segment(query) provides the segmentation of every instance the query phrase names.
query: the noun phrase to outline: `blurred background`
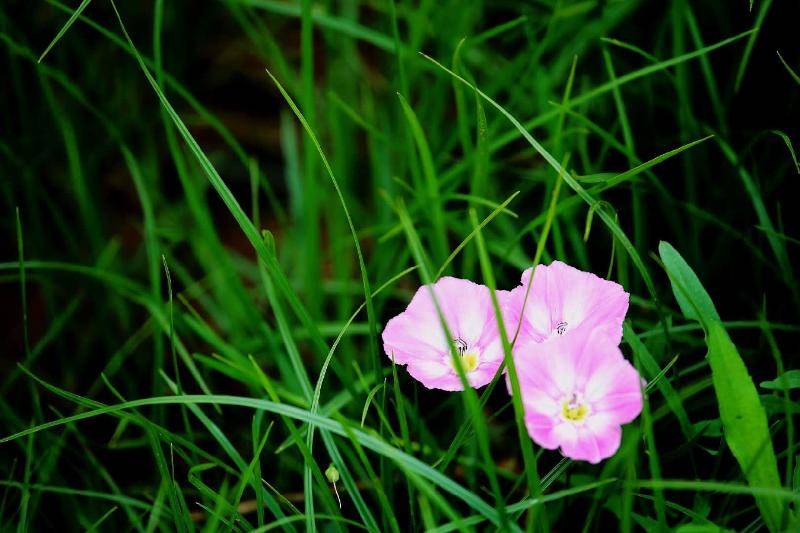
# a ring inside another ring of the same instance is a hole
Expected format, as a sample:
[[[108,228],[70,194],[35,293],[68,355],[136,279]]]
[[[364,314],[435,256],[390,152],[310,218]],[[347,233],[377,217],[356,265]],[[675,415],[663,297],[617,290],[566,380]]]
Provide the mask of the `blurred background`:
[[[398,368],[398,387],[408,413],[398,409],[388,362],[366,316],[342,328],[365,299],[353,240],[341,202],[313,144],[267,72],[267,68],[291,96],[315,132],[353,222],[373,290],[392,280],[373,300],[378,329],[402,309],[421,282],[398,211],[408,214],[432,272],[482,280],[468,212],[480,219],[499,288],[513,288],[532,261],[558,176],[506,117],[419,51],[473,83],[515,117],[601,203],[591,209],[565,185],[541,261],[562,260],[601,276],[610,276],[633,294],[629,319],[661,367],[681,355],[668,374],[685,401],[690,423],[705,427],[689,442],[661,396],[652,398],[663,476],[686,479],[736,480],[720,433],[701,332],[685,325],[655,253],[659,241],[670,241],[697,273],[726,321],[756,384],[776,377],[776,349],[787,368],[797,367],[800,6],[794,1],[126,1],[116,3],[135,50],[127,42],[109,1],[4,0],[0,6],[0,426],[3,437],[33,424],[75,413],[76,403],[41,388],[17,364],[57,387],[106,403],[184,392],[270,397],[250,363],[250,355],[274,386],[273,394],[287,404],[308,407],[308,399],[293,364],[295,351],[313,388],[330,345],[343,332],[323,388],[322,406],[358,423],[431,464],[451,445],[465,407],[458,396],[425,390]],[[34,529],[87,529],[114,505],[122,506],[101,523],[145,530],[153,510],[57,490],[23,490],[11,481],[128,495],[148,503],[166,498],[157,446],[170,461],[193,522],[208,525],[214,499],[200,485],[193,466],[215,462],[174,437],[176,435],[219,457],[226,457],[208,426],[185,408],[143,407],[140,415],[174,433],[153,443],[139,425],[104,416],[0,446],[1,521]],[[264,453],[276,454],[261,474],[294,505],[303,508],[303,459],[277,417],[228,408],[203,410],[249,459],[255,423],[264,431],[271,418],[277,419]],[[276,261],[268,270],[146,78],[137,55],[261,237]],[[488,399],[493,451],[512,495],[521,462],[508,397],[501,387]],[[582,512],[565,516],[558,502],[551,511],[561,529],[617,527],[619,494],[598,493],[568,502]],[[740,531],[758,520],[751,499],[683,493],[674,501]],[[402,527],[418,528],[422,520],[401,484],[402,474],[389,461],[373,461]],[[471,440],[445,472],[482,494],[486,481],[472,467],[477,453]],[[595,211],[603,210],[629,238],[643,265],[637,265]],[[205,484],[225,495],[233,482],[223,468],[201,474]],[[572,486],[599,470],[579,467],[557,475],[557,487]],[[640,435],[625,433],[633,463],[647,475]],[[778,448],[785,451],[785,426],[765,399]],[[331,460],[319,442],[313,453],[323,471]],[[619,476],[627,471],[612,459],[601,476]],[[557,453],[542,456],[540,472],[558,463]],[[658,299],[672,338],[660,334]],[[368,507],[379,507],[374,491],[362,486]],[[370,478],[367,467],[354,467],[356,480]],[[347,503],[341,515],[359,521]],[[168,517],[152,527],[171,530]]]

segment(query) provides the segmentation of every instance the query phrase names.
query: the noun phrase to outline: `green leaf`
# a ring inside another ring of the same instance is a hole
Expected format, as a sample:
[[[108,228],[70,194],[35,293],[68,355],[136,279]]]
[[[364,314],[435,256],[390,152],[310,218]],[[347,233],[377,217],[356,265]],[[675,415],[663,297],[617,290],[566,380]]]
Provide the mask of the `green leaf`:
[[[717,400],[726,443],[739,464],[749,486],[753,488],[781,489],[776,459],[771,440],[766,415],[754,383],[736,347],[730,339],[710,298],[694,272],[676,250],[666,242],[661,242],[659,246],[660,255],[671,282],[674,294],[685,316],[700,322],[706,331],[707,357],[711,369],[713,386]],[[753,493],[766,526],[772,531],[782,531],[785,519],[790,517],[788,508],[780,500],[769,494]]]
[[[715,524],[684,524],[677,527],[674,531],[677,533],[724,533],[734,531],[726,528],[721,528]]]
[[[659,245],[659,252],[660,256],[671,282],[674,295],[685,317],[704,323],[706,319],[721,320],[711,299],[694,272],[672,245],[663,240]]]
[[[774,390],[795,389],[800,388],[800,370],[790,370],[777,377],[775,380],[761,382],[760,385],[762,388]]]
[[[440,261],[446,256],[447,244],[446,228],[440,199],[439,180],[436,175],[434,160],[424,131],[414,111],[403,96],[397,93],[405,117],[409,125],[410,131],[416,144],[424,178],[424,198],[428,205],[428,210],[433,228],[432,235],[433,245],[437,254],[436,261]]]
[[[727,444],[740,465],[749,485],[755,487],[780,489],[781,485],[777,467],[777,463],[769,433],[766,414],[760,401],[754,384],[735,346],[720,322],[711,320],[708,325],[707,339],[709,363],[711,367],[713,384],[719,405],[720,415]],[[772,531],[783,531],[782,523],[788,511],[780,500],[767,495],[755,496],[757,504],[767,526]]]

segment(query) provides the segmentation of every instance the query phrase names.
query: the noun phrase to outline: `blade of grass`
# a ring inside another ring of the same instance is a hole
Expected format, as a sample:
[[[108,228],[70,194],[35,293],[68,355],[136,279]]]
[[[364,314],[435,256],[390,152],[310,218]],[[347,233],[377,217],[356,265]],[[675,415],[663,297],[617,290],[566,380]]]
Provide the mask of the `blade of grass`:
[[[593,88],[571,99],[570,106],[576,107],[587,103],[602,95],[626,84],[685,62],[708,54],[714,51],[734,43],[752,34],[756,30],[749,30],[704,47],[642,68],[618,77],[614,82],[610,81]],[[530,131],[558,117],[559,112],[554,109],[541,114],[521,124],[523,130]],[[521,136],[521,129],[516,127],[499,136],[490,146],[490,152],[496,152]],[[445,183],[452,175],[463,171],[468,162],[463,162],[455,165],[440,177]],[[423,53],[419,53],[424,57],[446,71],[449,70],[435,60]]]
[[[144,510],[152,510],[153,506],[149,502],[128,496],[112,494],[89,490],[77,489],[70,487],[38,484],[37,483],[26,485],[30,491],[54,494],[60,494],[78,497],[95,499],[127,505],[133,508]],[[0,486],[15,488],[22,490],[25,485],[19,482],[0,480]]]
[[[395,52],[395,44],[392,38],[373,29],[344,18],[328,14],[321,10],[313,9],[310,14],[313,23],[324,29],[329,29],[363,41],[383,50]],[[239,3],[280,15],[297,18],[301,18],[303,11],[302,5],[298,3],[291,3],[278,0],[234,0]]]
[[[632,155],[629,156],[629,162],[633,167],[635,159],[637,159],[633,136],[628,118],[626,109],[619,85],[614,85],[611,92],[614,100],[622,131],[623,140],[628,152]],[[632,186],[632,208],[634,232],[634,244],[638,251],[643,248],[644,238],[644,220],[642,212],[642,201],[640,188],[634,183]],[[607,73],[612,82],[616,82],[617,78],[612,59],[607,47],[603,47],[603,55]]]
[[[31,353],[29,336],[28,315],[28,304],[27,291],[26,274],[24,254],[24,245],[21,218],[19,207],[15,210],[16,216],[15,220],[16,224],[16,229],[18,260],[20,285],[20,291],[22,318],[23,334],[23,342],[26,360],[31,360]]]
[[[475,236],[479,230],[485,227],[514,200],[519,193],[519,191],[514,191],[504,202],[499,205],[485,218],[480,223],[477,230],[473,229],[453,250],[437,271],[433,279],[435,280],[440,278],[446,270],[446,268],[464,248]]]
[[[678,420],[682,432],[687,441],[691,440],[694,435],[693,426],[683,405],[675,389],[669,380],[658,378],[663,377],[663,373],[645,344],[641,341],[641,337],[635,334],[629,322],[626,321],[623,325],[624,339],[636,353],[645,371],[644,373],[651,381],[647,388],[656,386],[664,397],[669,407],[673,412]],[[673,361],[677,360],[677,357]]]
[[[313,321],[295,293],[273,256],[269,254],[257,230],[230,190],[194,138],[150,73],[142,57],[138,52],[127,32],[114,2],[112,0],[112,6],[123,33],[145,77],[158,98],[162,106],[197,160],[210,183],[220,197],[255,250],[260,260],[265,263],[279,290],[287,300],[295,313],[311,334],[311,339],[318,351],[328,351]]]
[[[369,351],[375,366],[375,372],[377,377],[380,365],[376,349],[377,339],[377,324],[373,306],[369,281],[363,255],[357,234],[345,200],[342,191],[322,148],[311,126],[304,116],[297,107],[292,99],[279,82],[268,70],[267,72],[298,119],[312,142],[335,189],[347,221],[352,237],[358,260],[365,299],[368,321],[370,326]],[[319,400],[319,392],[317,391],[312,399],[312,412],[317,412]],[[309,427],[307,442],[309,450],[313,450],[313,428]]]
[[[718,85],[708,56],[704,55],[699,58],[701,68],[715,115],[721,131],[726,134],[728,130],[725,108],[719,93]],[[693,42],[696,48],[702,48],[705,46],[700,31],[699,26],[693,12],[690,2],[682,0],[679,7],[685,18]]]
[[[311,296],[318,280],[322,278],[319,258],[320,250],[320,222],[317,175],[318,161],[312,143],[307,140],[302,144],[303,158],[303,171],[302,188],[303,212],[302,216],[303,226],[302,234],[304,259],[300,262],[304,280],[303,287]],[[301,87],[300,100],[304,116],[310,130],[316,126],[316,109],[314,85],[314,45],[313,24],[311,16],[311,0],[301,0],[300,5],[300,53]],[[319,317],[323,303],[321,298],[307,298],[307,305],[312,318]],[[307,521],[307,529],[313,533],[313,498],[307,497],[305,502]]]
[[[60,29],[56,35],[42,53],[38,60],[39,64],[55,45],[64,35],[88,6],[91,0],[82,0],[81,4],[75,9],[67,21]]]
[[[188,517],[184,515],[182,511],[183,507],[178,501],[182,497],[172,476],[161,446],[160,441],[152,431],[147,433],[148,438],[161,478],[161,483],[167,487],[167,494],[174,521],[173,523],[176,529],[181,533],[190,531],[189,526],[191,523]]]
[[[786,146],[789,152],[798,174],[800,174],[800,162],[799,162],[793,147],[791,140],[787,134],[779,130],[771,130],[771,132],[781,138]]]
[[[496,292],[496,285],[489,257],[478,225],[476,213],[471,208],[470,213],[471,222],[476,232],[476,242],[483,278],[490,291],[494,313],[504,352],[504,362],[508,372],[512,393],[512,399],[518,436],[524,461],[524,466],[530,493],[535,497],[541,497],[542,491],[536,460],[524,420],[524,411],[516,367],[512,352],[511,343],[506,331]],[[549,530],[546,508],[543,506],[535,512],[529,514],[529,527],[536,522],[541,531]],[[556,181],[555,191],[558,191],[560,181]]]
[[[434,259],[437,263],[447,256],[447,237],[439,190],[439,183],[429,145],[422,127],[414,111],[399,92],[398,97],[405,117],[407,121],[413,138],[416,144],[418,154],[423,171],[424,182],[424,192],[421,196],[428,207],[428,211],[433,229],[432,236],[432,242],[435,253]]]
[[[101,524],[107,520],[118,508],[117,506],[113,506],[88,528],[87,527],[86,533],[89,533],[98,530]]]
[[[794,447],[795,430],[790,391],[790,387],[784,386],[778,387],[782,394],[783,404],[785,415],[787,445],[786,450],[790,452],[787,453],[784,477],[784,484],[787,488],[792,486],[792,478],[794,471],[794,455],[791,451]],[[790,373],[785,371],[782,354],[766,316],[762,315],[762,330],[769,346],[774,360],[776,364],[776,371],[777,377],[775,381],[779,383],[789,381],[791,377]],[[763,382],[760,386],[764,387]]]
[[[612,478],[599,482],[589,483],[585,485],[558,491],[536,498],[529,497],[519,502],[507,506],[508,513],[516,513],[552,502],[556,502],[565,498],[585,492],[595,490],[603,486],[618,482],[617,479]],[[479,524],[485,521],[484,517],[474,515],[463,518],[457,523],[445,524],[427,533],[447,533],[454,530]]]
[[[764,0],[761,5],[754,24],[753,32],[749,37],[736,74],[734,88],[734,92],[738,92],[740,88],[757,36],[767,14],[772,4],[772,0]]]
[[[494,464],[489,446],[489,442],[485,419],[475,390],[470,386],[453,341],[450,341],[450,348],[453,364],[459,376],[463,389],[462,397],[477,435],[480,451],[484,459],[484,468],[490,483],[491,489],[495,497],[497,511],[499,518],[499,523],[502,529],[511,528],[516,529],[515,525],[509,523],[504,511],[505,506],[498,482]],[[454,338],[443,314],[437,297],[432,287],[434,282],[429,269],[424,260],[424,254],[419,237],[410,219],[403,203],[398,201],[396,209],[421,276],[423,282],[428,289],[438,314],[440,323],[448,340]]]
[[[523,137],[545,160],[561,177],[590,207],[596,204],[597,200],[582,187],[575,178],[568,173],[539,142],[535,140],[524,126],[509,112],[502,106],[469,82],[448,69],[429,56],[421,54],[438,67],[468,86],[499,111],[514,125]],[[637,268],[661,316],[661,305],[652,279],[647,269],[637,251],[619,225],[614,219],[600,208],[597,212],[599,216],[624,248]],[[662,323],[665,329],[666,327],[662,316]]]
[[[156,234],[156,221],[151,196],[145,183],[138,162],[126,146],[122,144],[120,148],[129,170],[141,205],[143,221],[143,229],[150,287],[154,300],[161,301],[161,280],[159,260],[160,256],[158,238]],[[164,360],[164,352],[163,339],[161,335],[153,335],[153,364],[154,370],[153,383],[155,387],[158,369],[163,368]]]
[[[641,415],[641,422],[645,439],[650,472],[653,480],[661,479],[661,469],[653,427],[653,421],[650,406],[650,400],[643,389],[643,405]],[[666,505],[663,491],[654,488],[655,498],[655,505],[657,517],[657,526],[659,531],[668,531],[668,525],[666,519]],[[630,327],[624,327],[624,335],[634,349],[636,370],[641,373],[642,359],[646,351],[640,348],[644,346]]]
[[[28,518],[31,496],[29,487],[31,483],[32,468],[34,459],[33,450],[34,437],[32,435],[28,437],[25,447],[25,466],[23,474],[22,492],[19,504],[19,519],[17,525],[17,533],[23,533],[28,530],[29,522]]]
[[[31,434],[70,423],[93,418],[99,416],[151,405],[167,405],[214,404],[244,407],[258,409],[299,420],[342,436],[347,436],[342,423],[320,415],[312,415],[308,410],[270,401],[252,398],[222,395],[185,395],[181,396],[156,397],[145,398],[102,407],[28,428],[15,434],[0,438],[0,444],[13,441]],[[357,429],[357,424],[353,424],[348,430],[359,440],[361,445],[387,458],[429,480],[447,492],[460,499],[498,527],[500,523],[497,511],[480,497],[418,459],[407,454],[390,445],[378,437]],[[38,383],[45,384],[38,378],[34,378]],[[48,388],[53,390],[53,386],[48,384]]]
[[[550,205],[547,213],[545,225],[540,238],[537,243],[537,247],[534,258],[532,270],[533,272],[540,259],[544,249],[552,222],[555,215],[555,207],[557,203],[557,199],[560,193],[561,182],[557,181],[554,187]],[[471,427],[469,424],[464,424],[459,430],[448,449],[446,453],[440,460],[438,466],[439,470],[444,470],[454,458],[456,453],[467,437]],[[504,361],[492,381],[482,395],[481,400],[481,407],[485,404],[498,381],[503,371],[506,367],[505,358],[504,354]],[[477,234],[479,230],[473,230],[473,234]],[[518,323],[517,331],[521,325]],[[514,337],[518,334],[516,330]]]
[[[744,167],[732,147],[720,137],[714,138],[724,155],[737,170],[746,192],[750,199],[756,214],[759,224],[772,232],[776,232],[775,227],[765,205],[759,188],[748,171]],[[789,261],[785,243],[772,234],[768,234],[767,239],[774,254],[785,282],[793,291],[797,294],[797,285],[792,273],[791,265]]]
[[[757,497],[764,497],[773,498],[788,502],[795,502],[800,501],[800,494],[781,488],[754,487],[736,483],[729,483],[689,480],[667,479],[660,480],[639,480],[633,485],[638,488],[651,488],[658,487],[667,490],[717,492],[729,494],[734,494],[751,495]]]
[[[800,86],[800,77],[788,64],[781,55],[779,51],[776,51],[776,53],[781,62],[789,74],[796,83]]]

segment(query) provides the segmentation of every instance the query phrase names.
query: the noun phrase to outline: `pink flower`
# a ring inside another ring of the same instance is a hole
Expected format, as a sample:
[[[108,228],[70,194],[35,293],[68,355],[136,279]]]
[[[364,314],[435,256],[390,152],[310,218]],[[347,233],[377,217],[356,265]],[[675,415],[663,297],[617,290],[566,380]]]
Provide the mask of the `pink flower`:
[[[442,277],[432,286],[456,348],[470,386],[478,388],[489,383],[503,361],[503,352],[489,290],[486,286],[476,284],[471,281],[449,277]],[[405,311],[391,319],[387,324],[382,335],[385,353],[398,364],[407,365],[408,373],[428,388],[452,391],[464,389],[454,366],[451,351],[430,293],[430,285],[419,288]],[[499,302],[504,305],[508,291],[497,291]]]
[[[543,342],[560,336],[582,325],[601,328],[611,340],[619,344],[622,336],[622,323],[627,312],[629,296],[619,284],[599,278],[592,273],[584,272],[558,261],[553,261],[550,266],[537,265],[523,311],[523,305],[530,278],[531,268],[522,273],[522,285],[511,291],[505,312],[507,327],[512,338],[522,317],[518,342]]]
[[[596,463],[613,455],[619,447],[621,438],[621,425],[633,421],[642,410],[642,380],[632,365],[623,357],[615,339],[609,338],[602,329],[582,327],[545,343],[528,342],[518,348],[526,364],[517,366],[525,414],[525,422],[530,436],[537,444],[548,449],[560,448],[562,454],[572,459]]]

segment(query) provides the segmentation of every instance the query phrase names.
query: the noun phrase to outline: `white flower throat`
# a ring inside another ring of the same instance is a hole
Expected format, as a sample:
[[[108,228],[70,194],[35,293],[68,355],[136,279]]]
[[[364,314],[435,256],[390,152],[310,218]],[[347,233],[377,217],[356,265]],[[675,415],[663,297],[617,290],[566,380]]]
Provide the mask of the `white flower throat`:
[[[475,347],[470,347],[467,342],[460,338],[453,339],[453,344],[454,344],[460,360],[463,369],[465,373],[470,373],[476,370],[478,366],[480,358],[480,351]]]
[[[561,416],[563,420],[577,424],[582,422],[590,413],[590,408],[587,402],[586,403],[580,394],[572,393],[571,395],[564,398],[562,402]]]

